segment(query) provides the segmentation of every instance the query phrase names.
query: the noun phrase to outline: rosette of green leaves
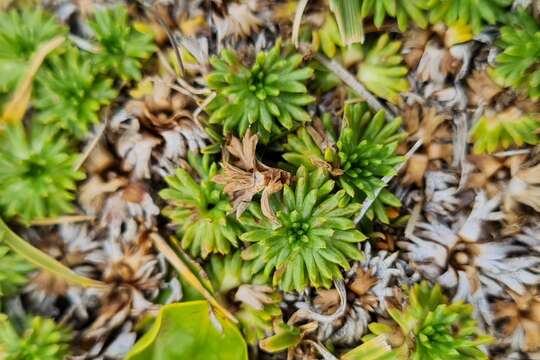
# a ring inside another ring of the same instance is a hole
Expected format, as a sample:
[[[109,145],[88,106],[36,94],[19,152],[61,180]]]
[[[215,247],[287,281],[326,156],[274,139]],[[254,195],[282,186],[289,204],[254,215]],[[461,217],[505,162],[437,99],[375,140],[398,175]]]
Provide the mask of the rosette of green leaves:
[[[396,154],[397,145],[406,137],[406,133],[400,131],[402,120],[397,118],[390,122],[386,122],[383,111],[373,114],[366,103],[346,105],[345,112],[338,138],[334,133],[332,121],[328,116],[322,118],[326,131],[327,145],[323,149],[315,140],[312,134],[304,128],[299,129],[296,134],[289,135],[283,156],[288,163],[297,167],[304,166],[309,169],[320,167],[326,168],[345,192],[357,201],[362,202],[367,198],[373,199],[378,188],[384,188],[373,203],[368,215],[372,219],[374,215],[381,221],[387,223],[389,220],[385,210],[385,206],[400,207],[400,200],[385,187],[382,177],[395,175],[397,165],[404,161],[403,157]],[[328,145],[335,142],[335,145]]]
[[[0,134],[0,207],[7,218],[16,216],[25,223],[37,218],[43,218],[61,215],[73,211],[73,206],[71,202],[74,198],[73,190],[75,190],[77,181],[85,178],[84,172],[73,169],[78,157],[68,145],[68,141],[65,137],[55,133],[52,129],[34,125],[28,134],[22,124],[18,123],[6,127]]]
[[[32,265],[17,254],[9,250],[7,246],[0,245],[0,298],[4,296],[9,296],[15,294],[17,290],[26,284],[28,280],[28,273],[33,269]]]
[[[128,23],[128,14],[124,6],[114,6],[108,8],[96,11],[95,16],[89,23],[99,47],[99,51],[93,55],[93,60],[97,70],[99,71],[118,76],[124,81],[137,80],[141,80],[141,69],[143,61],[148,59],[156,49],[151,35],[140,32]]]
[[[78,138],[83,138],[88,132],[91,125],[99,122],[98,114],[101,107],[110,103],[117,93],[112,87],[112,80],[103,78],[94,73],[90,57],[82,56],[75,49],[71,48],[64,55],[50,58],[50,67],[41,71],[37,79],[39,84],[33,105],[38,109],[37,119],[43,123],[64,130]]]
[[[512,146],[522,146],[526,144],[533,145],[540,143],[540,136],[538,132],[540,128],[540,115],[524,114],[520,111],[516,109],[511,109],[501,113],[495,113],[491,111],[486,112],[476,123],[471,130],[472,138],[474,142],[474,152],[478,154],[483,153],[490,153],[502,149],[507,149]]]
[[[221,54],[221,58],[213,57],[210,61],[215,70],[207,76],[208,86],[217,93],[217,97],[209,104],[208,110],[210,114],[209,123],[221,125],[223,135],[232,134],[242,138],[249,127],[253,133],[258,134],[261,141],[267,143],[272,136],[277,136],[302,124],[310,121],[310,117],[304,107],[313,102],[314,98],[307,94],[306,82],[313,74],[313,70],[308,67],[302,67],[302,55],[283,50],[279,38],[274,47],[267,52],[261,52],[257,54],[254,64],[249,68],[242,64],[234,51],[226,49]]]
[[[276,194],[271,198],[270,205],[276,214],[277,220],[273,223],[263,215],[259,203],[253,202],[241,218],[241,223],[246,226],[247,232],[241,235],[241,240],[255,244],[244,250],[253,258],[260,257],[265,261],[264,272],[268,276],[273,274],[273,284],[285,291],[295,290],[300,291],[309,286],[330,288],[333,280],[342,278],[341,269],[350,269],[349,260],[357,260],[363,257],[356,244],[367,238],[356,228],[352,218],[359,210],[362,205],[351,201],[343,190],[333,193],[335,182],[326,177],[321,168],[309,173],[303,166],[297,172],[294,187],[284,186],[282,193]]]
[[[174,174],[165,178],[168,187],[160,192],[160,196],[170,204],[163,210],[163,214],[171,219],[174,224],[179,225],[178,232],[181,239],[181,244],[184,249],[188,249],[193,256],[201,256],[205,258],[212,253],[226,254],[230,252],[231,247],[237,247],[237,237],[240,231],[239,225],[228,215],[232,210],[232,205],[222,186],[213,182],[212,178],[218,173],[218,165],[210,160],[209,155],[200,156],[192,152],[188,156],[188,161],[192,168],[193,174],[182,168],[178,168]]]
[[[398,103],[400,99],[400,93],[408,91],[409,87],[409,82],[406,76],[408,72],[406,67],[403,63],[403,58],[400,53],[401,44],[400,40],[392,41],[388,34],[383,34],[372,45],[367,47],[365,58],[359,63],[357,75],[358,79],[372,92],[376,95],[394,104]]]
[[[362,19],[372,15],[375,26],[379,28],[383,25],[385,19],[388,17],[396,18],[399,28],[402,32],[407,30],[409,23],[411,22],[424,29],[428,24],[426,10],[428,7],[428,0],[361,0],[361,13]]]
[[[438,284],[434,286],[425,281],[420,284],[416,284],[409,292],[408,304],[401,310],[395,308],[387,310],[396,326],[385,323],[373,323],[367,326],[374,334],[366,337],[368,339],[376,335],[385,335],[391,344],[398,359],[431,360],[441,360],[488,359],[487,355],[480,349],[481,345],[490,343],[491,337],[480,335],[480,330],[472,315],[473,311],[472,305],[460,303],[449,303]]]
[[[65,328],[57,324],[52,320],[37,316],[27,319],[23,329],[19,333],[11,323],[6,315],[0,313],[0,357],[4,360],[60,360],[66,358],[69,354],[69,346],[72,337],[69,331]]]
[[[67,31],[52,17],[39,8],[16,10],[0,12],[0,104],[7,93],[13,91],[25,73],[30,60],[39,47],[56,36],[64,34]]]
[[[430,9],[429,18],[430,22],[434,24],[442,21],[448,25],[452,25],[459,23],[470,24],[476,33],[480,33],[485,25],[494,25],[497,21],[501,21],[504,17],[508,7],[513,3],[513,0],[462,0],[458,1],[436,0],[428,0]]]
[[[531,98],[536,100],[540,98],[540,27],[532,16],[522,9],[509,15],[509,23],[501,28],[501,35],[498,41],[498,46],[502,49],[502,53],[496,58],[496,67],[489,72],[497,82],[504,86],[511,87],[517,90],[523,89],[526,90]]]

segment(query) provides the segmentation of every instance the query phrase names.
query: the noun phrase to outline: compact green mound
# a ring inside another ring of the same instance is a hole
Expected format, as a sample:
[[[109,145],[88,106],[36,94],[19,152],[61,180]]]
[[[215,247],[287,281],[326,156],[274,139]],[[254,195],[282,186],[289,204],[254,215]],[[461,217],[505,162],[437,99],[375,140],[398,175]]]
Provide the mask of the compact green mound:
[[[212,57],[210,61],[215,70],[207,76],[208,86],[216,92],[217,96],[209,105],[208,110],[211,115],[209,119],[210,124],[218,124],[222,126],[222,135],[233,134],[241,138],[249,128],[258,135],[261,142],[267,143],[272,136],[277,136],[311,120],[304,106],[314,102],[314,98],[307,94],[306,81],[314,74],[311,68],[302,66],[302,54],[292,53],[287,49],[283,50],[279,39],[273,48],[267,52],[261,52],[257,54],[254,64],[249,68],[242,64],[235,52],[231,50],[222,50],[221,58]]]
[[[174,224],[179,225],[178,232],[181,239],[182,248],[189,249],[192,256],[201,256],[205,258],[212,253],[228,254],[232,247],[238,247],[237,237],[240,231],[239,226],[229,214],[232,210],[232,205],[229,198],[223,191],[223,186],[213,183],[212,178],[218,173],[218,165],[212,161],[208,155],[200,156],[190,152],[188,159],[192,172],[179,167],[174,174],[165,178],[168,187],[160,192],[160,196],[170,204],[163,210],[163,214],[171,219]]]
[[[26,223],[37,218],[44,218],[67,214],[74,210],[72,203],[77,181],[85,178],[84,173],[73,168],[79,157],[69,148],[67,138],[55,133],[53,129],[34,125],[30,131],[26,130],[21,123],[7,126],[0,134],[0,207],[4,215],[9,218],[15,217]]]
[[[368,326],[372,333],[364,338],[369,339],[379,335],[385,335],[393,348],[394,358],[401,360],[443,360],[488,359],[487,355],[480,349],[481,345],[489,344],[492,338],[481,335],[478,326],[472,315],[473,305],[461,303],[449,303],[447,299],[442,293],[439,285],[432,285],[425,281],[421,283],[414,285],[408,292],[408,304],[402,309],[393,308],[388,311],[394,323],[382,322],[372,323]]]
[[[4,360],[61,360],[66,358],[69,354],[69,346],[72,336],[68,330],[49,319],[37,316],[28,318],[21,331],[17,331],[5,314],[0,314],[0,357]]]
[[[300,128],[296,134],[289,135],[283,156],[286,161],[296,167],[303,166],[309,169],[325,168],[347,194],[361,202],[367,198],[374,198],[377,189],[383,188],[372,208],[376,216],[383,222],[388,222],[388,218],[384,209],[385,205],[396,207],[400,207],[400,201],[391,192],[384,188],[386,184],[381,180],[386,176],[395,175],[397,165],[403,162],[404,158],[396,154],[397,145],[406,137],[406,133],[400,131],[402,120],[397,118],[390,122],[386,122],[384,114],[381,110],[375,114],[369,111],[366,103],[347,105],[341,128],[337,137],[331,118],[327,116],[322,119],[323,134],[307,128]]]
[[[277,222],[273,223],[263,215],[258,203],[253,202],[240,220],[247,230],[240,238],[246,242],[255,243],[244,251],[243,257],[264,262],[264,272],[268,275],[273,274],[273,284],[286,291],[294,290],[301,291],[308,286],[329,288],[333,280],[342,279],[341,269],[349,269],[349,260],[358,260],[363,257],[356,244],[367,238],[357,230],[352,218],[359,210],[361,205],[352,201],[343,190],[333,193],[335,182],[326,177],[322,169],[310,172],[301,166],[296,175],[296,182],[292,188],[285,185],[282,193],[273,197],[270,205],[276,214]]]

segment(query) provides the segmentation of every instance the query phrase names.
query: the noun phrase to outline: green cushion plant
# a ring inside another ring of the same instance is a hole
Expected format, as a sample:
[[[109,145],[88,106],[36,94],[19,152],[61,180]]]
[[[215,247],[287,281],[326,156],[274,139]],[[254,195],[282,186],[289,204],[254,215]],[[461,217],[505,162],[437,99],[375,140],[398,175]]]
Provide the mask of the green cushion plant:
[[[69,344],[72,337],[69,331],[52,320],[37,316],[28,318],[25,323],[22,331],[17,331],[5,314],[0,314],[0,358],[4,360],[61,360],[66,358],[69,354]]]
[[[79,156],[73,154],[65,137],[55,133],[53,129],[34,125],[30,131],[26,130],[22,124],[15,124],[7,127],[0,133],[0,207],[4,215],[9,218],[16,216],[19,220],[27,223],[34,219],[56,216],[71,212],[74,208],[71,202],[74,198],[73,190],[75,190],[77,181],[85,178],[84,173],[73,168]]]
[[[92,62],[90,56],[81,56],[77,50],[70,49],[60,57],[53,57],[50,61],[50,66],[39,74],[34,106],[38,110],[37,119],[43,123],[66,131],[78,138],[82,138],[88,133],[91,125],[99,122],[99,111],[102,106],[110,103],[118,93],[112,87],[112,80],[103,78],[93,73]]]
[[[481,345],[489,344],[492,338],[482,335],[477,323],[472,314],[473,308],[471,304],[457,303],[449,303],[438,284],[432,286],[426,280],[408,290],[408,303],[402,309],[392,308],[388,310],[393,322],[375,322],[368,325],[372,333],[364,338],[369,339],[383,334],[394,349],[394,359],[405,360],[445,360],[488,359],[487,355],[480,349]]]
[[[141,80],[141,70],[143,61],[149,59],[156,49],[151,35],[140,32],[128,23],[128,14],[124,7],[120,6],[115,6],[100,10],[95,13],[95,17],[89,22],[89,26],[93,31],[99,47],[98,52],[93,55],[93,60],[97,70],[120,77],[123,81],[137,80]]]
[[[443,22],[449,25],[453,25],[457,23],[470,24],[475,33],[479,33],[487,25],[494,25],[497,21],[501,21],[504,17],[509,7],[513,2],[513,0],[462,0],[458,1],[436,0],[428,0],[429,14],[429,19],[431,23]]]
[[[39,8],[34,9],[14,10],[0,12],[0,105],[7,94],[14,90],[18,83],[25,73],[30,60],[39,47],[56,36],[66,34],[66,29],[59,24],[53,17]]]
[[[9,296],[15,294],[17,290],[26,284],[28,280],[28,273],[33,270],[33,266],[17,254],[13,252],[6,246],[0,244],[0,298],[4,296]]]
[[[220,124],[222,135],[233,134],[242,138],[249,127],[258,135],[261,142],[267,143],[272,136],[278,136],[283,133],[310,121],[310,117],[306,110],[305,106],[313,102],[314,98],[307,94],[306,81],[314,74],[311,68],[302,66],[302,55],[283,50],[279,39],[273,48],[267,52],[261,52],[257,54],[254,64],[249,68],[242,64],[235,52],[231,50],[223,50],[220,58],[212,57],[210,61],[214,69],[207,77],[208,85],[212,90],[216,91],[217,96],[210,104],[208,108],[210,113],[209,124]]]
[[[396,154],[397,145],[406,137],[406,133],[400,131],[401,117],[387,123],[383,111],[374,114],[370,112],[366,103],[348,105],[345,109],[345,113],[341,128],[337,137],[333,128],[332,119],[323,116],[323,133],[312,131],[315,129],[300,128],[296,134],[289,135],[283,156],[286,161],[296,167],[305,165],[308,169],[325,168],[336,179],[338,186],[344,190],[349,196],[360,202],[367,198],[373,198],[377,189],[386,186],[381,178],[396,174],[396,166],[405,159]],[[384,209],[385,205],[396,207],[400,206],[400,201],[388,189],[383,189],[372,206],[371,217],[374,213],[380,221],[388,222],[388,218]]]
[[[349,260],[357,260],[362,258],[362,254],[355,245],[367,238],[356,228],[352,218],[359,210],[361,205],[351,201],[343,190],[333,193],[335,182],[326,177],[322,168],[309,173],[304,167],[300,167],[296,175],[296,182],[292,188],[285,184],[282,194],[274,194],[270,205],[276,214],[277,222],[273,223],[263,215],[258,203],[253,202],[241,218],[241,222],[248,230],[239,237],[244,241],[253,244],[244,251],[243,257],[247,259],[257,258],[264,262],[264,272],[268,275],[273,274],[273,284],[286,291],[294,290],[301,291],[308,286],[321,287],[330,287],[333,280],[342,279],[341,269],[349,269]]]
[[[237,237],[240,231],[239,225],[229,214],[232,210],[232,205],[229,198],[223,191],[223,186],[215,183],[211,180],[218,172],[217,164],[211,161],[208,155],[201,156],[191,153],[187,157],[193,171],[192,173],[182,168],[178,168],[174,174],[164,178],[169,186],[160,192],[160,196],[170,204],[163,210],[163,214],[170,218],[174,224],[179,226],[178,230],[182,247],[189,250],[193,256],[201,256],[205,258],[212,253],[228,254],[232,247],[238,247]]]
[[[538,115],[526,114],[515,108],[511,108],[503,112],[499,113],[489,110],[477,121],[471,130],[472,138],[474,142],[474,152],[478,154],[483,153],[491,153],[497,150],[502,150],[507,149],[512,146],[522,146],[526,144],[533,145],[540,143],[540,135],[538,131],[540,128],[540,118]]]
[[[509,15],[508,20],[508,24],[501,28],[501,35],[497,44],[502,49],[502,53],[496,58],[496,66],[490,72],[495,81],[504,86],[511,87],[517,90],[523,90],[528,93],[529,97],[535,100],[540,99],[540,26],[530,14],[523,10],[520,10]]]

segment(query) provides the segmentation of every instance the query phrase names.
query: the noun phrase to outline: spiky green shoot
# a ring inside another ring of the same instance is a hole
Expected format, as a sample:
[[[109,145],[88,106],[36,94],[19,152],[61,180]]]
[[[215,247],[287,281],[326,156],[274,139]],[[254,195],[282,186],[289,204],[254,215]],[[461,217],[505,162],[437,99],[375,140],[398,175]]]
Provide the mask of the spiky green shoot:
[[[497,45],[504,51],[496,58],[497,63],[496,66],[490,73],[494,79],[501,85],[511,87],[517,90],[525,90],[531,98],[536,100],[540,98],[540,27],[532,16],[522,9],[520,11],[513,13],[509,16],[509,24],[501,27],[501,35]]]
[[[297,167],[302,165],[310,169],[321,167],[328,169],[330,173],[337,181],[339,186],[358,201],[363,201],[366,197],[373,198],[377,189],[385,187],[382,177],[394,175],[396,171],[396,166],[405,159],[395,153],[397,146],[407,134],[400,131],[401,117],[387,123],[382,110],[374,115],[369,111],[366,103],[345,106],[345,114],[336,144],[331,145],[336,137],[329,117],[323,117],[326,139],[316,139],[313,132],[305,128],[300,128],[296,134],[289,135],[285,148],[287,151],[283,156],[287,162]],[[374,214],[383,222],[389,221],[384,209],[385,205],[396,207],[400,207],[400,201],[388,189],[383,189],[373,204],[370,213],[370,218]]]
[[[38,8],[35,9],[15,10],[0,12],[0,104],[3,96],[13,90],[23,76],[30,60],[39,47],[56,36],[64,34],[66,31],[55,19]]]
[[[497,21],[501,21],[504,17],[507,7],[511,5],[514,0],[463,0],[457,1],[435,0],[428,0],[430,9],[429,18],[430,22],[434,24],[442,21],[448,25],[453,25],[460,22],[471,25],[475,33],[479,33],[487,25],[494,25]]]
[[[6,246],[0,245],[0,297],[14,295],[18,289],[25,285],[28,279],[28,273],[33,269],[32,265],[17,254],[11,251]]]
[[[79,156],[72,152],[65,137],[57,135],[51,128],[45,128],[34,125],[29,134],[21,123],[7,126],[0,134],[0,207],[4,215],[9,218],[16,216],[25,223],[37,218],[42,218],[63,215],[74,210],[71,202],[74,198],[73,191],[76,187],[76,181],[81,180],[85,177],[84,173],[73,168]]]
[[[490,153],[498,150],[507,149],[512,146],[522,146],[526,144],[533,145],[540,143],[540,117],[523,113],[519,110],[515,108],[511,108],[501,113],[496,113],[493,111],[487,111],[477,122],[474,126],[471,131],[474,142],[474,152],[478,154],[483,153]]]
[[[115,6],[109,8],[97,11],[94,18],[89,23],[90,28],[92,29],[99,46],[99,52],[93,56],[95,65],[98,71],[113,74],[119,76],[123,81],[137,80],[141,80],[141,70],[143,61],[148,59],[156,49],[151,35],[139,32],[129,24],[127,10],[122,6]]]
[[[228,197],[223,191],[223,187],[210,180],[217,174],[218,169],[217,164],[213,163],[208,155],[200,156],[190,152],[187,159],[193,170],[193,174],[182,168],[178,168],[174,174],[165,178],[168,187],[160,192],[160,196],[170,204],[163,210],[163,214],[170,218],[174,224],[179,225],[178,232],[181,239],[181,244],[184,249],[188,249],[193,256],[201,256],[205,258],[212,253],[228,254],[232,246],[237,247],[237,236],[240,230],[237,223],[228,215],[232,210],[232,206]]]
[[[366,52],[366,58],[359,64],[357,75],[360,81],[372,92],[376,95],[392,103],[397,104],[400,99],[400,93],[408,91],[409,87],[409,83],[406,77],[408,71],[403,62],[403,58],[399,52],[401,47],[401,41],[391,41],[388,34],[383,34]]]
[[[20,332],[17,332],[5,314],[0,314],[0,358],[4,360],[64,360],[69,354],[69,345],[72,337],[69,331],[63,327],[58,325],[52,320],[37,316],[27,319],[24,329]]]
[[[385,335],[392,346],[397,359],[432,360],[443,360],[488,359],[487,355],[480,349],[481,345],[487,344],[491,341],[491,337],[481,335],[477,324],[472,315],[473,309],[472,305],[460,303],[449,303],[446,297],[442,293],[439,284],[433,286],[426,281],[416,285],[409,292],[409,303],[402,310],[394,308],[388,311],[396,326],[386,323],[373,323],[368,326],[374,335],[367,336],[368,339],[376,335]]]
[[[308,67],[302,67],[302,55],[297,53],[291,54],[287,51],[282,51],[281,43],[279,39],[273,48],[267,52],[260,52],[256,57],[255,62],[252,67],[248,68],[241,63],[234,51],[225,49],[221,54],[221,58],[214,57],[210,60],[215,70],[207,77],[209,87],[217,92],[217,96],[211,103],[208,108],[211,114],[209,123],[222,125],[222,135],[233,134],[242,138],[249,127],[253,133],[258,134],[261,141],[267,143],[271,136],[278,136],[285,130],[289,130],[311,120],[304,107],[313,102],[314,98],[307,94],[305,83],[313,74],[313,70]]]
[[[99,77],[93,74],[92,63],[89,57],[81,57],[76,49],[71,49],[61,57],[55,57],[50,60],[51,67],[41,72],[38,78],[37,94],[33,103],[38,110],[37,119],[45,124],[64,130],[78,138],[82,138],[88,133],[91,125],[99,122],[99,111],[102,106],[108,104],[116,96],[116,92],[112,87],[112,80]]]
[[[321,287],[330,287],[333,280],[342,278],[340,269],[349,269],[349,260],[358,260],[363,256],[355,244],[367,238],[356,228],[352,218],[360,210],[361,204],[351,202],[344,190],[332,193],[335,183],[326,177],[322,168],[310,173],[303,167],[298,169],[296,182],[293,188],[285,185],[282,194],[273,197],[270,205],[276,214],[278,222],[272,223],[263,214],[257,202],[252,204],[241,220],[248,230],[240,237],[244,241],[255,244],[244,251],[252,258],[262,257],[265,263],[264,272],[268,275],[273,274],[273,284],[286,291],[293,290],[301,291],[308,286]]]

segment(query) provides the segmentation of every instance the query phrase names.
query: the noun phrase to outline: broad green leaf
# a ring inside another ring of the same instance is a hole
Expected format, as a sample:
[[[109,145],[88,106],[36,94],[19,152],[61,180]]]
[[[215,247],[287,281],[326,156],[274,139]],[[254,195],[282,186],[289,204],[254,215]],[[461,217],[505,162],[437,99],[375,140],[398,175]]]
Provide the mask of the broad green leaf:
[[[105,284],[99,281],[94,280],[77,274],[53,258],[34,247],[16,234],[6,225],[4,221],[0,218],[0,242],[4,243],[30,263],[44,270],[49,272],[71,284],[86,287],[93,287],[100,288],[105,287]]]
[[[151,329],[138,341],[127,356],[125,360],[175,360],[179,359],[202,360],[248,360],[247,346],[239,331],[231,322],[217,314],[212,314],[208,301],[193,301],[191,302],[177,303],[163,306]]]

